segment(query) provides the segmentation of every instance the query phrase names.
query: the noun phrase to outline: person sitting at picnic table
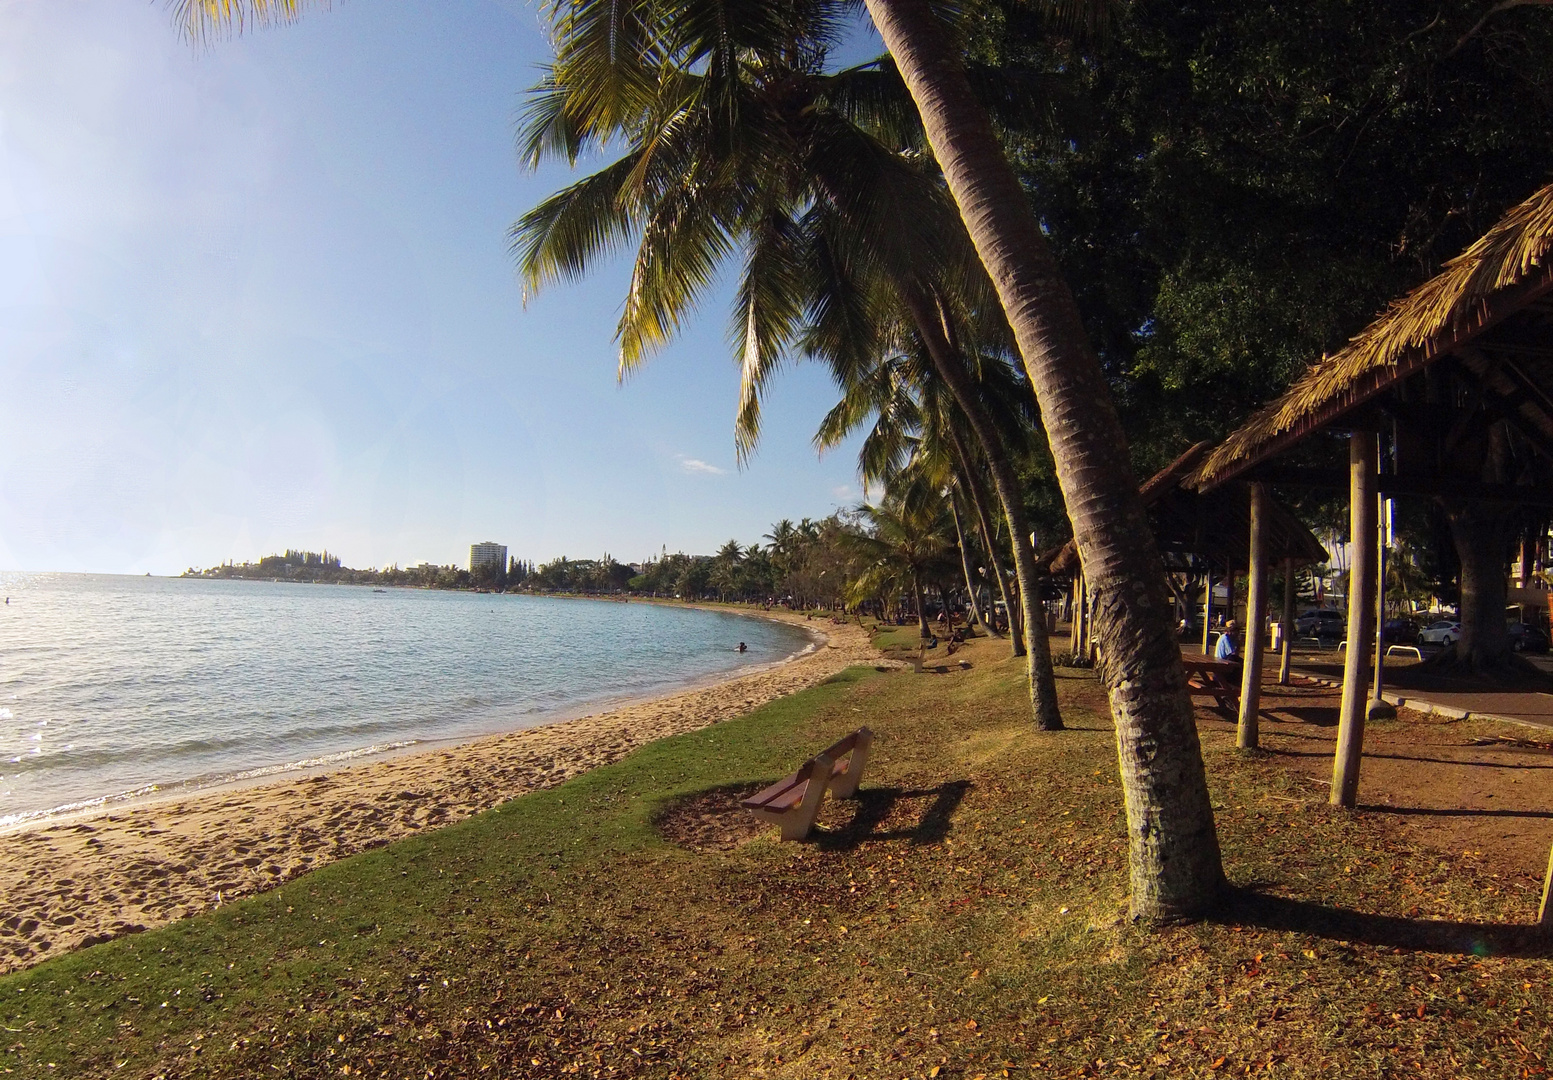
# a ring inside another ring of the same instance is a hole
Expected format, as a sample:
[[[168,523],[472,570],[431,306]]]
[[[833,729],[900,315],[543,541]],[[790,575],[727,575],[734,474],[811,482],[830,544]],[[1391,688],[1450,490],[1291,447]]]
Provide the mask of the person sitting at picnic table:
[[[1240,679],[1243,667],[1243,659],[1235,639],[1238,631],[1238,621],[1231,619],[1224,624],[1224,629],[1217,642],[1214,653],[1215,659],[1229,665],[1230,670],[1226,677],[1232,685]]]

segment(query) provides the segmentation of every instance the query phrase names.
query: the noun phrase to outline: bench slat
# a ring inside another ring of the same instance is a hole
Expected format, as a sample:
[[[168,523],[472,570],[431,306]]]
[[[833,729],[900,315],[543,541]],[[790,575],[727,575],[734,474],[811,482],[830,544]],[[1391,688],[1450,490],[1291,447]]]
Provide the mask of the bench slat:
[[[795,805],[802,800],[802,795],[808,784],[808,779],[795,773],[751,796],[741,801],[741,806],[747,809],[773,808],[788,803]]]
[[[834,792],[837,798],[850,798],[854,796],[872,744],[872,733],[865,727],[840,740],[808,761],[792,774],[742,801],[740,807],[760,817],[780,824],[782,840],[801,840],[808,834],[826,792]]]

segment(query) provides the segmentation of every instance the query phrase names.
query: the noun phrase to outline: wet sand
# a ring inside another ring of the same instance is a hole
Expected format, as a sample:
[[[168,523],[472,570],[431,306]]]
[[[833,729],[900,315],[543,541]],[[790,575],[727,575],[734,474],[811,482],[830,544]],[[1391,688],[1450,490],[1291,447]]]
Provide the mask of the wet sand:
[[[267,889],[311,869],[422,830],[446,825],[620,758],[648,742],[734,718],[776,698],[804,689],[853,664],[880,660],[861,627],[784,617],[829,636],[817,649],[785,664],[626,707],[442,749],[427,750],[258,786],[215,791],[36,826],[0,838],[0,973],[15,971],[70,949],[161,925]]]

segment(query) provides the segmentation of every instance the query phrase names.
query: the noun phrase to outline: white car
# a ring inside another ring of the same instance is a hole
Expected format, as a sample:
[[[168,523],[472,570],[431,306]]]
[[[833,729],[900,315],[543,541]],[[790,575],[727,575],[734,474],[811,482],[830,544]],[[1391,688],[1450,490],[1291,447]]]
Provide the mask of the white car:
[[[1441,621],[1429,625],[1420,631],[1415,642],[1420,646],[1431,645],[1450,646],[1457,642],[1461,635],[1461,627],[1459,622],[1449,621]]]

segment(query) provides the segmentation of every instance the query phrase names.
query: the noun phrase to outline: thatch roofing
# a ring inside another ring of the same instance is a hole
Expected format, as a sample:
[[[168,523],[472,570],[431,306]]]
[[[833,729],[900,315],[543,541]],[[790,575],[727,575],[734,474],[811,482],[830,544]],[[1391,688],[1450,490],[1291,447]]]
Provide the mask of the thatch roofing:
[[[1166,555],[1195,556],[1210,559],[1214,564],[1242,568],[1248,565],[1250,516],[1248,487],[1238,484],[1201,495],[1186,485],[1214,445],[1205,441],[1194,445],[1140,486],[1140,495],[1148,511],[1160,550]],[[1329,556],[1316,537],[1289,509],[1274,499],[1268,499],[1265,536],[1268,560],[1275,564],[1290,558],[1299,565],[1324,562]],[[1078,572],[1079,560],[1075,543],[1071,540],[1051,556],[1049,566],[1054,573],[1065,574]]]
[[[1226,481],[1341,416],[1437,358],[1459,348],[1553,288],[1553,185],[1548,185],[1508,212],[1491,230],[1445,266],[1445,270],[1393,304],[1337,354],[1324,357],[1274,402],[1259,411],[1221,443],[1191,479],[1192,485],[1204,490]]]

